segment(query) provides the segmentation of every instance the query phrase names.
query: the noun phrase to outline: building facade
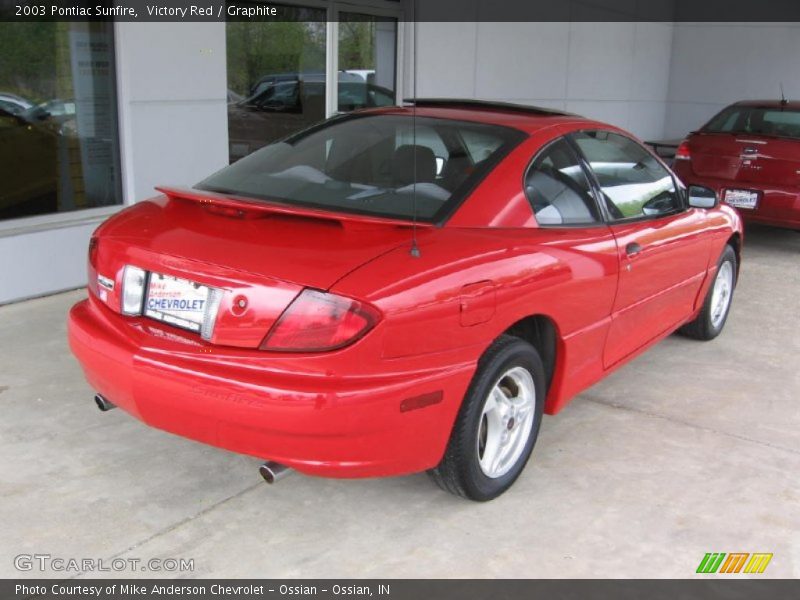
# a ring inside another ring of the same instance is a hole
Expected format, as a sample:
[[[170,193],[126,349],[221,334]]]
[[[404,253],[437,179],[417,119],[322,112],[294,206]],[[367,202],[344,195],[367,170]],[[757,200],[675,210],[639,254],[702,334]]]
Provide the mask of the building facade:
[[[0,23],[0,304],[84,286],[86,249],[91,232],[110,215],[135,202],[155,195],[154,185],[190,185],[264,145],[339,112],[397,103],[412,95],[485,98],[554,107],[615,123],[645,139],[679,137],[699,126],[730,101],[759,96],[782,83],[787,96],[799,96],[800,38],[798,24],[580,23],[413,22],[406,4],[392,0],[338,1],[310,0],[291,4],[292,21],[247,21],[200,23]],[[739,43],[767,36],[769,44]]]

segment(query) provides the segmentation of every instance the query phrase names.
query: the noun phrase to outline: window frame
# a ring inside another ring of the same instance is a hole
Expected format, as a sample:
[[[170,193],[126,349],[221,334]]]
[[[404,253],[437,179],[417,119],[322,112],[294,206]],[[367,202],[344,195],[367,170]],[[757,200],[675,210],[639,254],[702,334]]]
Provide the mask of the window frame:
[[[584,156],[578,152],[568,134],[563,134],[550,140],[536,151],[523,172],[522,182],[523,192],[530,206],[538,227],[542,228],[563,229],[578,229],[608,226],[607,216],[602,203],[598,202],[598,193],[596,183],[593,174],[589,170]],[[539,159],[553,146],[562,140],[566,143],[584,174],[590,187],[589,193],[599,216],[599,220],[582,223],[542,224],[537,217],[533,204],[526,191],[526,182],[529,174]]]
[[[686,189],[671,169],[655,152],[626,133],[613,129],[608,129],[600,127],[592,127],[572,130],[564,135],[580,158],[589,174],[590,182],[594,189],[596,202],[607,225],[625,224],[656,220],[666,218],[670,218],[687,212],[689,208]],[[624,138],[642,148],[651,156],[666,170],[673,182],[679,203],[679,207],[675,210],[665,214],[636,216],[619,219],[610,214],[604,201],[600,201],[604,194],[598,178],[591,165],[574,138],[574,134],[589,132],[597,132],[599,131],[614,134]]]

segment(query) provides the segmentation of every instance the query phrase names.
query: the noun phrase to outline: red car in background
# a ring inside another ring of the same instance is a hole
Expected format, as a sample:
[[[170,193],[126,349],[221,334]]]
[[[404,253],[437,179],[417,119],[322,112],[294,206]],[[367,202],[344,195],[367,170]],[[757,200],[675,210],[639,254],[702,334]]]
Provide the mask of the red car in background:
[[[726,203],[737,208],[745,221],[800,230],[800,102],[776,101],[745,101],[736,103],[724,109],[697,132],[693,132],[679,147],[675,155],[674,170],[686,185],[699,184],[716,190]]]
[[[162,194],[130,207],[105,222],[92,237],[89,253],[89,296],[70,310],[69,341],[103,410],[117,405],[150,425],[208,444],[270,460],[260,469],[270,483],[290,468],[311,474],[339,477],[387,476],[428,470],[442,488],[474,500],[491,500],[514,484],[531,454],[544,413],[558,413],[572,397],[676,330],[705,341],[719,335],[726,321],[738,272],[742,235],[739,217],[707,188],[684,188],[670,170],[638,141],[615,127],[572,115],[517,105],[432,99],[409,106],[372,109],[337,117],[253,153],[190,189],[160,188]]]

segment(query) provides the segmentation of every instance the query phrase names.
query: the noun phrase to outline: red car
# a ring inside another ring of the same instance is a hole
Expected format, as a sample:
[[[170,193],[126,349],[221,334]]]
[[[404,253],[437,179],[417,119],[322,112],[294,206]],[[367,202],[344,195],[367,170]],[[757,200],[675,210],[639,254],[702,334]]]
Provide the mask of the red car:
[[[753,101],[739,102],[724,109],[697,132],[692,133],[678,148],[675,158],[675,173],[687,184],[697,184],[717,190],[724,202],[738,209],[745,221],[800,230],[800,102],[776,101]]]
[[[97,229],[89,249],[89,296],[70,310],[69,340],[102,409],[118,406],[150,425],[212,445],[267,459],[261,473],[270,482],[290,468],[310,474],[338,477],[388,476],[428,470],[444,489],[475,500],[489,500],[512,486],[531,454],[544,413],[556,414],[571,398],[678,328],[697,339],[713,339],[725,325],[737,275],[742,239],[740,218],[705,188],[684,189],[666,166],[639,142],[617,128],[580,117],[528,107],[455,100],[417,100],[415,106],[372,109],[335,118],[265,148],[224,169],[190,189],[161,188],[162,195],[127,208]]]

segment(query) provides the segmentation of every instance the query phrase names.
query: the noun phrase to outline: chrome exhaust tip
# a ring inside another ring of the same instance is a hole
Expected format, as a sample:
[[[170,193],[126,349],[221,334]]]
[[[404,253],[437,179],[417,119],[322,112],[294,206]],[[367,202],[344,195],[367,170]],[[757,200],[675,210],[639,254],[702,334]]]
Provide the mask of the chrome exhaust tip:
[[[259,472],[266,482],[270,484],[274,484],[279,480],[292,473],[292,469],[284,465],[271,461],[267,461],[259,468]]]
[[[110,402],[100,394],[96,394],[94,397],[94,401],[100,411],[106,412],[116,408],[116,405]]]

